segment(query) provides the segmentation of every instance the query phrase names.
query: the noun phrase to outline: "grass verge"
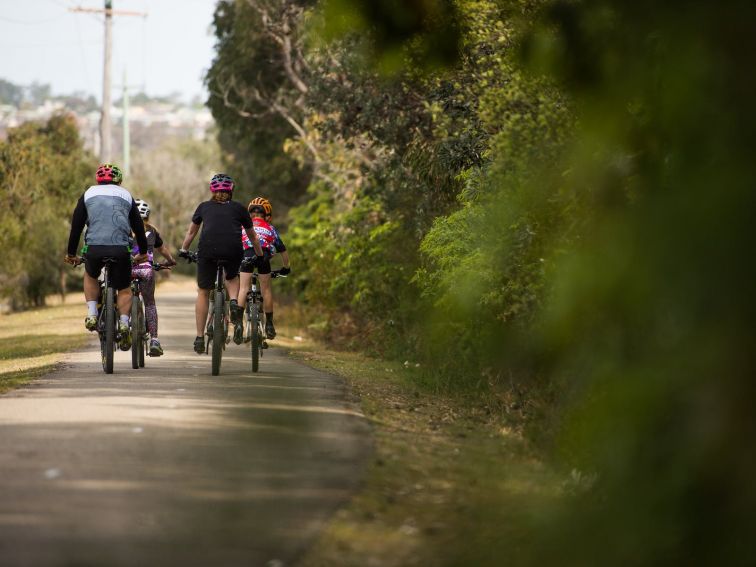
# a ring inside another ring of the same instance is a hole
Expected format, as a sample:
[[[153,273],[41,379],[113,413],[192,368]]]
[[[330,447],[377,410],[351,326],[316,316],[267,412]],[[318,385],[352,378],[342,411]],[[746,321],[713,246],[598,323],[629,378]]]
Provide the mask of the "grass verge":
[[[300,562],[300,567],[425,566],[479,566],[522,565],[532,563],[537,547],[535,538],[563,495],[563,480],[537,457],[534,450],[500,412],[488,407],[487,400],[443,396],[417,387],[414,366],[368,358],[359,354],[327,351],[305,340],[283,342],[293,355],[307,364],[343,377],[373,426],[376,451],[361,490],[346,507],[338,512],[316,543]]]
[[[27,383],[34,378],[52,371],[67,352],[84,346],[89,338],[83,327],[84,310],[80,302],[70,299],[69,303],[17,313],[0,315],[0,394]]]

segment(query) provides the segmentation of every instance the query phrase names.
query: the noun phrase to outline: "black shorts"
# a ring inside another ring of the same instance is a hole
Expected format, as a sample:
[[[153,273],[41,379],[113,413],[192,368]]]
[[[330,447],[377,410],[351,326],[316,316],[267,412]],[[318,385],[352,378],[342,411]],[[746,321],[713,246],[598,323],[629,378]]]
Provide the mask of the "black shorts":
[[[197,262],[198,266],[197,271],[197,281],[199,289],[213,289],[215,285],[216,274],[218,262],[225,262],[224,267],[226,280],[231,280],[237,277],[239,273],[239,267],[242,259],[241,255],[236,258],[211,258],[199,257]]]
[[[117,290],[121,290],[130,287],[131,279],[131,254],[126,246],[117,246],[93,245],[87,247],[85,255],[85,269],[88,274],[95,279],[99,277],[101,273],[103,265],[103,258],[108,257],[116,258],[117,262],[109,267],[109,285]]]
[[[240,271],[244,273],[253,273],[256,267],[259,274],[263,275],[271,273],[270,255],[265,254],[264,258],[258,260],[253,264],[241,266]],[[257,257],[253,248],[251,248],[244,251],[244,258],[250,258],[255,259]]]

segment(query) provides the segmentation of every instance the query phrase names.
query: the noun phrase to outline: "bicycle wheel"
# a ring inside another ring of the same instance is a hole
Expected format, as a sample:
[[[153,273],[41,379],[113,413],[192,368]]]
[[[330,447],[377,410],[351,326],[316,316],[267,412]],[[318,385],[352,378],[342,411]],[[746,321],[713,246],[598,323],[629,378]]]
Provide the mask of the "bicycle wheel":
[[[103,368],[106,374],[113,374],[113,365],[115,345],[114,346],[115,336],[115,318],[114,293],[112,287],[107,287],[104,309],[104,336],[101,340],[101,347]]]
[[[132,296],[130,319],[130,326],[131,340],[132,344],[131,348],[132,368],[137,370],[139,367],[139,357],[143,347],[143,337],[139,325],[139,314],[141,306],[141,297],[137,296]]]
[[[146,326],[144,304],[140,296],[139,302],[138,317],[138,331],[141,337],[141,347],[139,351],[139,356],[138,363],[140,368],[143,368],[145,364],[145,356],[149,348],[149,343],[148,336],[146,332]]]
[[[248,342],[251,340],[252,330],[252,302],[248,298],[248,302],[245,308],[245,320],[246,324],[245,329],[244,342]]]
[[[212,376],[218,376],[220,369],[223,349],[225,345],[225,339],[223,331],[224,327],[224,296],[222,291],[215,290],[215,294],[213,310],[213,326],[214,328],[212,346]]]
[[[252,372],[258,372],[260,355],[261,351],[260,346],[260,318],[259,307],[257,303],[253,303],[251,306],[251,332],[250,336],[251,350],[251,360]]]

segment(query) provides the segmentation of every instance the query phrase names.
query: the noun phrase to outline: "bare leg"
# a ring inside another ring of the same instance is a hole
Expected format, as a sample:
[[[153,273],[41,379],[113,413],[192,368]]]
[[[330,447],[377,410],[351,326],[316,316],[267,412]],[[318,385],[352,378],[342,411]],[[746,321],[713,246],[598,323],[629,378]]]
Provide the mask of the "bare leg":
[[[239,276],[238,276],[230,280],[226,280],[226,286],[228,293],[229,299],[238,297],[240,287],[239,280]]]
[[[91,277],[88,273],[85,272],[84,275],[83,285],[84,289],[85,301],[96,301],[99,299],[100,289],[99,281],[95,278]]]
[[[130,315],[132,295],[131,289],[132,288],[128,287],[118,291],[118,295],[117,299],[118,309],[120,315]]]
[[[241,272],[239,277],[240,281],[239,291],[237,297],[238,305],[243,308],[245,307],[247,298],[247,291],[249,290],[250,282],[252,278],[252,273]]]
[[[263,311],[266,313],[272,313],[274,310],[274,305],[271,281],[272,279],[270,274],[261,274],[259,275],[262,297],[263,295]]]
[[[197,332],[196,336],[203,337],[206,322],[208,314],[209,304],[209,289],[198,289],[198,293],[195,308],[196,326]]]

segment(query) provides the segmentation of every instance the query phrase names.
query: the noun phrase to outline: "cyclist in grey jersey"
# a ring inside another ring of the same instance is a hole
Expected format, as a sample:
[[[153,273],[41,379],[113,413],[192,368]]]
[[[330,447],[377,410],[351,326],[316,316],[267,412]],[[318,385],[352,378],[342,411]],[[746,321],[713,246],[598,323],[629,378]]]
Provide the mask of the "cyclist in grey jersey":
[[[120,316],[118,332],[121,338],[120,345],[123,351],[130,347],[130,334],[128,330],[129,314],[131,302],[131,258],[129,250],[129,237],[132,231],[141,250],[148,250],[144,226],[133,198],[127,189],[120,187],[122,176],[120,168],[111,164],[103,164],[96,170],[96,185],[88,188],[79,200],[72,216],[67,254],[64,261],[75,266],[82,261],[76,254],[81,233],[86,225],[85,244],[86,253],[84,281],[84,293],[88,311],[84,326],[93,332],[97,325],[97,301],[100,291],[98,279],[106,257],[116,258],[117,262],[109,269],[110,283],[118,292],[117,304]],[[147,259],[147,254],[141,254],[134,260],[141,263]]]

